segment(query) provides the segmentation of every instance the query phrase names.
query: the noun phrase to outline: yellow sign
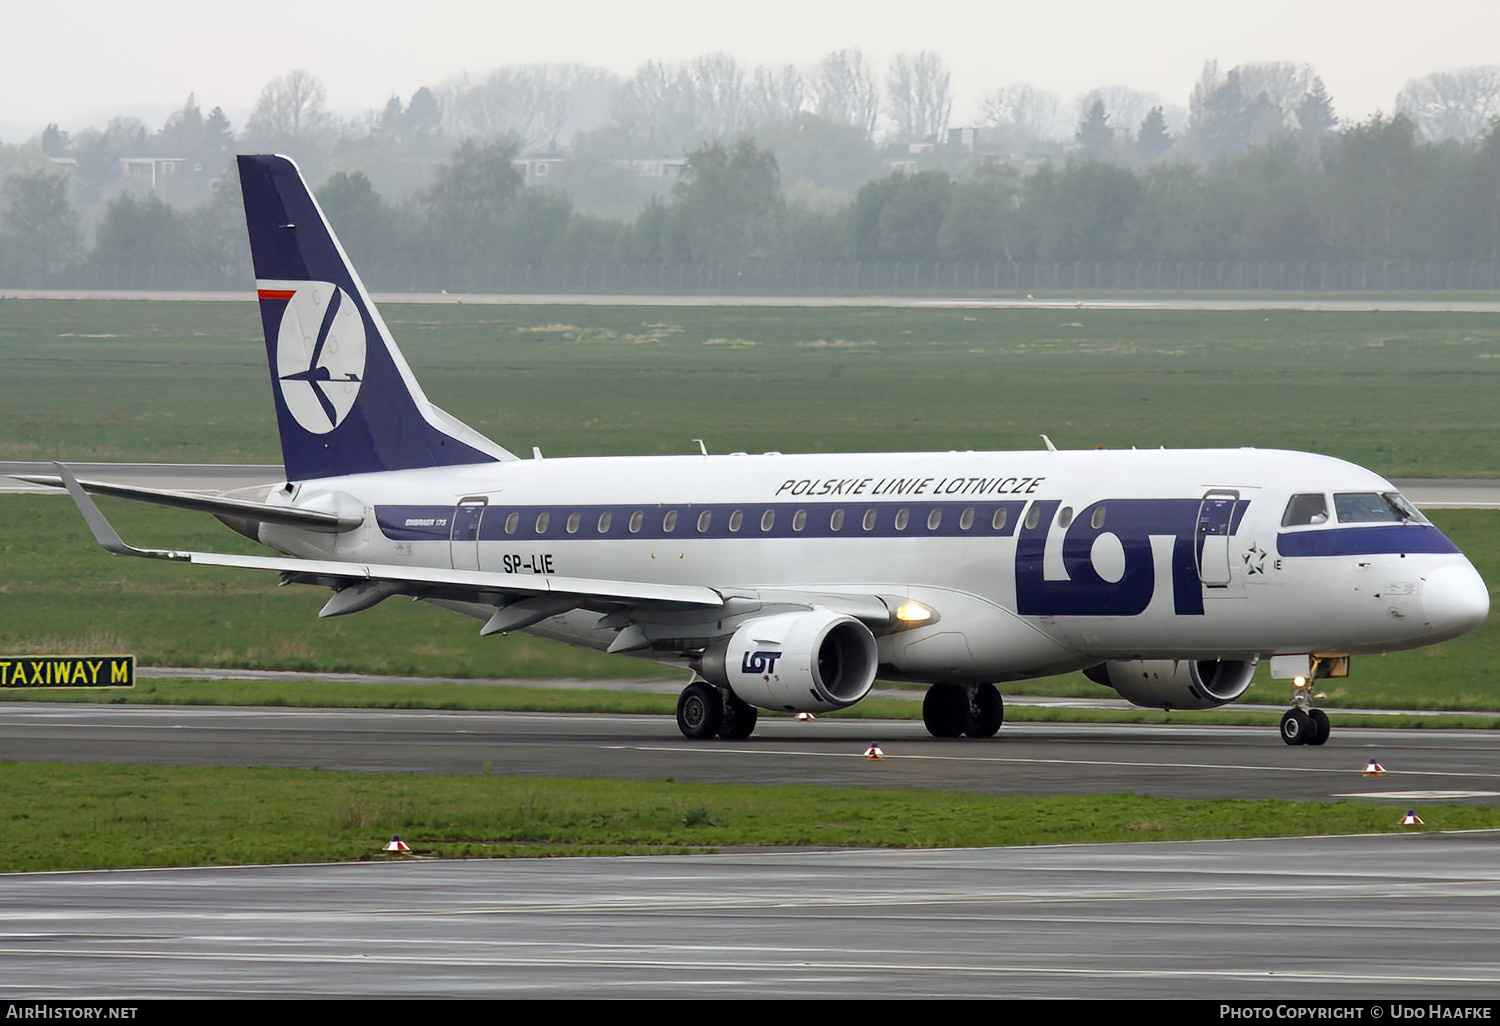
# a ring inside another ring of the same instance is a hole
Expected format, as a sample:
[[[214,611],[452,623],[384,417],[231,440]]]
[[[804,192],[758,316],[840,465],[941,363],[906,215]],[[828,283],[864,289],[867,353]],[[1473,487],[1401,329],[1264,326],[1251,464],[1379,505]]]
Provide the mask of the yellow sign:
[[[129,687],[134,686],[135,657],[131,655],[118,656],[0,656],[0,687],[14,688],[31,687]]]

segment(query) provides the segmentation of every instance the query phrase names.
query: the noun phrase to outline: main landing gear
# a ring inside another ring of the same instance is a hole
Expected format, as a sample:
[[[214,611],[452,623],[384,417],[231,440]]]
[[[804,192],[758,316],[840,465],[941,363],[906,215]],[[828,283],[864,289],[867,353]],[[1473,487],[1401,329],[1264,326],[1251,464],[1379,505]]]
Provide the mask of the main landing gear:
[[[1280,725],[1281,738],[1288,745],[1323,745],[1329,738],[1331,727],[1329,718],[1324,711],[1312,707],[1312,684],[1309,678],[1299,677],[1293,682],[1292,707],[1283,715]]]
[[[689,684],[680,694],[677,706],[677,723],[682,734],[689,739],[701,740],[719,737],[728,740],[741,740],[750,736],[757,724],[758,712],[756,708],[740,700],[727,688],[720,688],[701,679]]]
[[[940,684],[933,684],[926,694],[923,705],[923,720],[929,733],[940,738],[967,736],[971,738],[988,738],[997,733],[1003,721],[1003,700],[993,684]]]

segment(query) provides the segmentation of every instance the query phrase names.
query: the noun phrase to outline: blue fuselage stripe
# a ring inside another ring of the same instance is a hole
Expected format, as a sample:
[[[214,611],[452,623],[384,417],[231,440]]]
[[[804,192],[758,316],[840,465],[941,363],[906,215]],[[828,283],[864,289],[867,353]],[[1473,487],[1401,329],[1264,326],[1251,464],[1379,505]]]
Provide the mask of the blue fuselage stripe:
[[[1279,534],[1277,540],[1278,555],[1289,557],[1312,557],[1424,553],[1443,554],[1458,553],[1458,548],[1434,526],[1408,524],[1401,525],[1319,529]]]
[[[1026,501],[978,503],[751,504],[520,506],[487,505],[478,524],[477,541],[537,541],[745,539],[952,537],[1008,537],[1014,535]],[[376,508],[377,522],[384,536],[395,541],[451,540],[455,521],[465,526],[473,515],[461,506],[381,506]],[[475,539],[476,534],[461,527],[458,538]],[[844,514],[838,528],[832,526],[837,512]],[[706,513],[709,519],[700,530],[700,518]],[[600,531],[601,518],[608,515],[607,525]],[[873,519],[867,528],[866,518],[873,510]]]

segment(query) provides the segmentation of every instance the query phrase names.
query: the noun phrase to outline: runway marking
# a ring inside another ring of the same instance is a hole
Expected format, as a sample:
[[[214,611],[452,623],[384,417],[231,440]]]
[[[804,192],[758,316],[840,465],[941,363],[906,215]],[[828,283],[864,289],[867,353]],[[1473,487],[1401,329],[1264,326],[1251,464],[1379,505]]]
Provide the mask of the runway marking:
[[[793,898],[759,895],[717,898],[653,896],[649,899],[625,898],[572,902],[523,900],[510,904],[443,909],[385,907],[331,912],[311,917],[340,919],[394,916],[441,919],[525,915],[539,916],[616,915],[672,916],[735,912],[796,911],[803,914],[842,915],[835,910],[918,908],[958,905],[984,905],[1006,910],[1019,906],[1056,905],[1107,905],[1146,902],[1198,903],[1265,898],[1271,908],[1287,894],[1287,881],[1280,877],[1269,883],[1206,883],[1195,877],[1193,890],[1176,893],[1165,887],[1068,887],[1020,889],[904,892],[888,889],[857,894],[819,894]],[[1385,899],[1396,893],[1429,901],[1442,898],[1471,900],[1500,897],[1500,881],[1481,875],[1455,879],[1414,882],[1407,880],[1358,883],[1294,884],[1299,899],[1346,903]],[[1009,919],[1014,913],[1007,911],[985,915],[985,919]],[[881,919],[916,919],[908,916],[880,915]],[[242,918],[257,919],[255,914],[243,913]],[[1204,875],[1223,876],[1220,869]],[[292,922],[300,917],[290,915],[283,917]],[[1096,921],[1098,915],[1080,921]]]
[[[1110,968],[1093,963],[1083,966],[978,963],[970,964],[803,958],[779,960],[738,959],[695,963],[700,970],[746,973],[828,971],[859,973],[901,972],[948,975],[1015,976],[1080,976],[1122,979],[1164,979],[1283,980],[1309,983],[1376,984],[1492,984],[1500,982],[1500,971],[1491,966],[1471,973],[1400,971],[1394,969],[1363,971],[1321,971],[1269,968],[1180,969],[1160,968],[1138,969]],[[682,956],[669,953],[660,958],[584,956],[436,956],[353,953],[199,952],[93,950],[43,947],[0,948],[0,952],[13,956],[59,956],[70,958],[264,964],[269,963],[325,965],[458,966],[529,968],[571,968],[682,971]]]
[[[1394,791],[1336,794],[1332,797],[1359,798],[1373,798],[1399,800],[1442,800],[1498,796],[1500,792],[1490,791],[1427,790],[1413,790],[1409,791]]]
[[[896,754],[886,751],[884,762],[905,760],[1034,764],[1038,765],[1093,766],[1111,768],[1190,769],[1230,770],[1263,773],[1305,773],[1347,776],[1362,773],[1362,767],[1337,768],[1276,766],[1201,762],[1162,762],[1045,758],[1026,758],[1013,756]],[[760,749],[737,749],[722,747],[606,745],[603,750],[630,750],[653,752],[752,755],[783,757],[848,759],[867,761],[861,752],[807,752]],[[1387,776],[1473,777],[1489,780],[1497,779],[1494,772],[1404,770],[1387,772]]]

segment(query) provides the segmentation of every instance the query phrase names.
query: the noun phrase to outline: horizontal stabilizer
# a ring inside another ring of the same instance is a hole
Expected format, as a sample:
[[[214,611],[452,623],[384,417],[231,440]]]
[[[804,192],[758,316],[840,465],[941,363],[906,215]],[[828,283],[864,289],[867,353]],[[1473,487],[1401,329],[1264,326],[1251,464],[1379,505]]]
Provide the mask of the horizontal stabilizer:
[[[97,481],[78,481],[73,479],[85,492],[106,495],[263,523],[269,523],[328,533],[337,533],[360,527],[363,519],[339,516],[335,514],[294,508],[200,493],[155,489]],[[63,488],[69,487],[61,475],[19,475],[17,479],[41,485]]]

